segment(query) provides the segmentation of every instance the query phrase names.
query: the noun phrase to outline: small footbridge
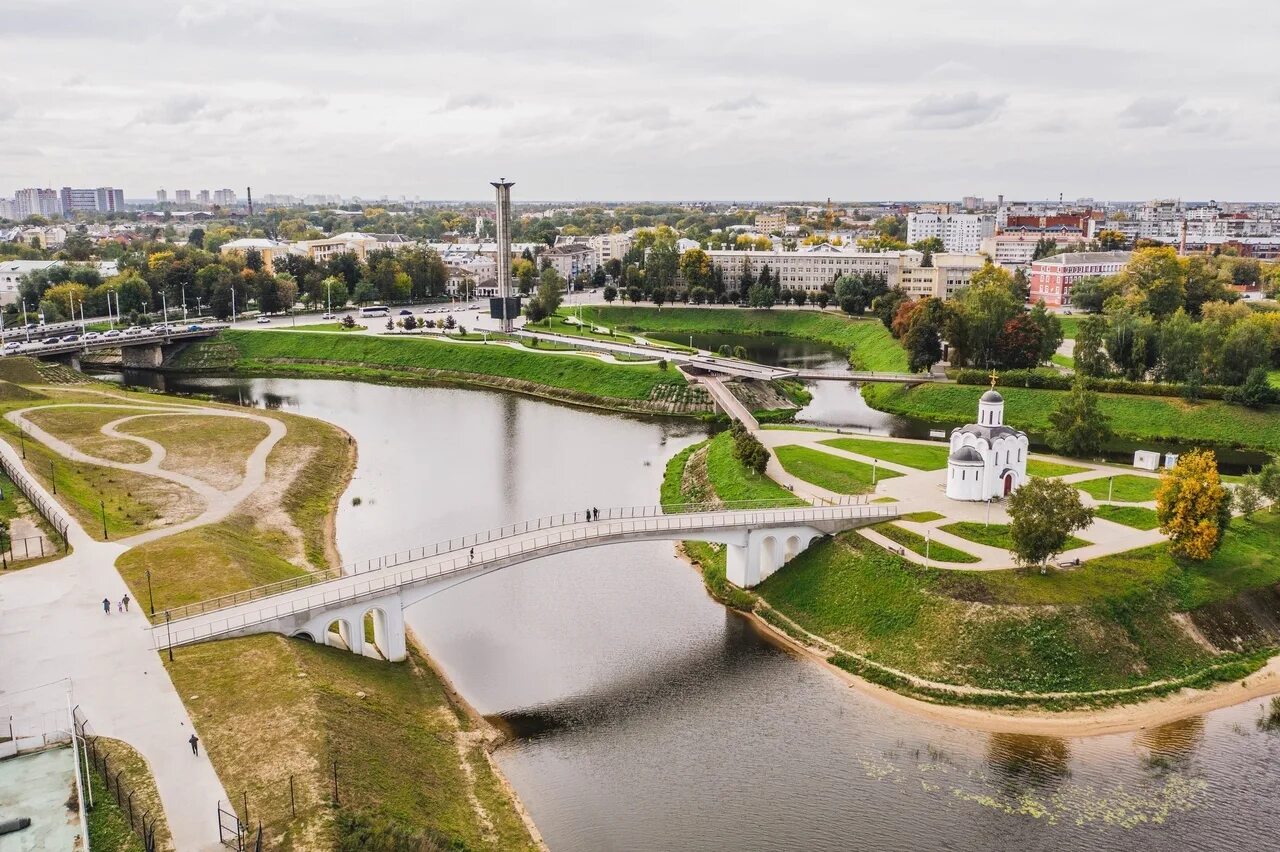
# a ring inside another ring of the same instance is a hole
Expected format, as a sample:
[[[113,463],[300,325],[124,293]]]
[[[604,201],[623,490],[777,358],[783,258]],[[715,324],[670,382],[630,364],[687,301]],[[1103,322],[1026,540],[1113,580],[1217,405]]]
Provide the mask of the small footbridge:
[[[811,504],[797,498],[794,505],[666,506],[627,507],[602,510],[590,517],[584,512],[548,516],[348,565],[342,571],[323,572],[157,613],[151,628],[154,646],[161,650],[216,639],[273,632],[346,648],[352,652],[395,661],[405,659],[406,647],[403,609],[436,591],[477,576],[539,558],[586,548],[633,541],[696,540],[726,545],[728,580],[744,588],[756,585],[821,537],[897,516],[897,506],[856,501],[845,504]]]

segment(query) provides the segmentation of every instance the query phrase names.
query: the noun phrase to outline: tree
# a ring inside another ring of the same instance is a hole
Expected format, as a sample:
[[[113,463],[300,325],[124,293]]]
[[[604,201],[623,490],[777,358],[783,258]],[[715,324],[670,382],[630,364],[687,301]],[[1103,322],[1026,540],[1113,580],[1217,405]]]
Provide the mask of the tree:
[[[1088,389],[1084,377],[1078,374],[1071,390],[1048,416],[1052,428],[1047,437],[1047,442],[1054,451],[1063,455],[1082,458],[1097,457],[1111,434],[1107,416],[1100,411],[1098,405],[1098,395]]]
[[[1251,515],[1261,507],[1263,496],[1255,477],[1247,477],[1234,490],[1232,501],[1241,514],[1245,516]]]
[[[1096,237],[1100,250],[1105,251],[1121,250],[1126,247],[1128,240],[1122,232],[1114,230],[1103,230],[1098,233]]]
[[[1257,409],[1262,409],[1276,401],[1276,390],[1271,386],[1267,368],[1259,365],[1250,372],[1243,383],[1237,388],[1232,388],[1225,394],[1224,398],[1227,402]]]
[[[1231,517],[1229,495],[1221,482],[1214,453],[1209,450],[1193,450],[1180,455],[1174,468],[1163,475],[1156,493],[1157,513],[1161,532],[1169,538],[1170,552],[1175,556],[1200,561],[1208,559],[1220,546]]]
[[[880,319],[886,328],[891,328],[895,317],[901,304],[910,300],[908,293],[902,287],[895,287],[889,291],[878,296],[872,301],[870,308],[873,314]]]
[[[768,309],[773,307],[775,303],[775,293],[773,287],[766,283],[759,283],[752,286],[748,292],[748,300],[751,307]]]
[[[1112,363],[1131,381],[1141,381],[1158,364],[1158,326],[1152,317],[1126,309],[1112,314],[1105,340],[1106,350]]]
[[[814,298],[815,301],[821,310],[825,310],[830,302],[830,294],[825,289],[819,291]]]
[[[1280,461],[1273,459],[1261,468],[1256,478],[1257,484],[1261,492],[1271,503],[1271,509],[1274,513],[1280,506]]]
[[[1169,316],[1184,304],[1186,288],[1186,273],[1173,247],[1165,247],[1138,250],[1120,275],[1126,291],[1140,299],[1146,312],[1157,318]]]
[[[1185,383],[1202,377],[1202,339],[1200,325],[1195,323],[1184,309],[1180,308],[1162,324],[1160,331],[1159,356],[1156,373],[1161,381],[1176,383]]]
[[[769,458],[769,452],[758,439],[737,421],[735,421],[732,430],[734,442],[734,455],[747,469],[758,475],[765,473]]]
[[[612,281],[616,282],[620,279],[622,272],[622,266],[621,259],[617,258],[613,258],[606,262],[605,267],[606,273]]]
[[[564,294],[563,280],[553,267],[548,267],[540,273],[539,283],[536,294],[530,301],[526,309],[527,316],[531,322],[536,323],[553,315],[560,305]]]
[[[1037,363],[1049,361],[1063,341],[1064,336],[1061,322],[1058,317],[1047,310],[1045,303],[1042,298],[1033,307],[1029,313],[1030,320],[1040,329],[1041,337],[1041,347]]]
[[[1041,237],[1037,242],[1033,252],[1032,260],[1038,260],[1042,258],[1056,254],[1058,249],[1056,240],[1049,237]]]
[[[860,315],[879,297],[888,292],[887,280],[884,275],[868,272],[843,275],[835,282],[835,293],[837,301],[842,310],[849,314]]]
[[[1108,320],[1100,315],[1091,315],[1083,319],[1078,328],[1073,358],[1077,374],[1093,377],[1106,377],[1111,371],[1110,361],[1104,347],[1108,326]]]
[[[808,292],[802,289],[794,291],[792,295],[797,306],[798,307],[804,307],[804,306],[808,300]]]
[[[618,293],[617,287],[610,285],[604,287],[602,295],[606,303],[611,303],[616,300]]]
[[[1007,511],[1010,517],[1009,533],[1013,543],[1012,551],[1020,565],[1044,568],[1045,564],[1064,550],[1072,533],[1089,526],[1093,522],[1094,510],[1083,505],[1075,487],[1058,479],[1032,478],[1016,490],[1008,499]]]
[[[713,283],[713,277],[712,266],[709,255],[701,249],[691,249],[681,254],[679,260],[679,271],[686,284],[691,288],[697,287],[710,288]]]
[[[1001,332],[996,349],[997,362],[1005,368],[1022,369],[1036,366],[1040,361],[1043,348],[1043,333],[1040,327],[1028,313],[1020,313],[1007,320]]]
[[[1014,296],[1010,286],[1011,278],[1008,273],[989,264],[973,276],[969,285],[958,292],[954,301],[955,309],[951,326],[948,330],[947,339],[958,351],[959,360],[984,368],[992,367],[999,363],[1000,338],[1008,321],[1022,312],[1023,306]]]

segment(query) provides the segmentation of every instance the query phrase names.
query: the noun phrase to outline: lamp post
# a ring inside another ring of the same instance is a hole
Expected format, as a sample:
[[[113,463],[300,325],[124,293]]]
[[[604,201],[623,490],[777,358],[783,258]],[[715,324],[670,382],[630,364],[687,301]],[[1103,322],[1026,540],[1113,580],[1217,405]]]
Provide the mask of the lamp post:
[[[153,616],[155,611],[154,606],[154,600],[151,581],[151,573],[150,569],[146,569],[147,589],[148,589],[149,605],[150,615]]]
[[[55,464],[51,459],[50,464],[50,477],[53,495],[57,495],[56,470]]]
[[[170,662],[173,662],[173,650],[170,623],[170,613],[166,609],[165,614],[167,641],[168,658]]]
[[[927,566],[930,562],[931,530],[930,528],[926,530],[926,552],[925,557]]]
[[[1108,484],[1108,503],[1112,502],[1113,489],[1114,481],[1114,474],[1113,476],[1108,477],[1109,486]]]
[[[100,499],[100,508],[102,523],[104,541],[109,540],[105,510],[105,505],[104,500]]]
[[[986,503],[987,503],[986,510],[986,517],[984,523],[984,527],[989,526],[991,505],[994,499],[988,496]]]
[[[22,304],[23,322],[26,338],[26,342],[30,343],[30,329],[29,327],[25,299],[22,299]]]
[[[25,445],[25,428],[20,426],[20,441],[22,458],[25,460],[26,458]]]
[[[873,458],[873,476],[872,483],[873,487],[877,484],[878,470],[878,459]]]
[[[236,323],[236,296],[234,284],[231,288],[232,324]]]

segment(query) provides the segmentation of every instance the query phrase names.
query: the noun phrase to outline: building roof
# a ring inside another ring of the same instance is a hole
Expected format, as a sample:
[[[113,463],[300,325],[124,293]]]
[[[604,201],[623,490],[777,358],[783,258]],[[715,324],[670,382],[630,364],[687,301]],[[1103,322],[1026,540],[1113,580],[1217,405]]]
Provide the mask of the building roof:
[[[1132,256],[1132,252],[1126,251],[1110,251],[1106,252],[1071,252],[1043,257],[1032,264],[1073,265],[1119,263],[1124,264],[1129,262]]]
[[[964,446],[949,455],[949,462],[964,465],[983,465],[985,462],[980,453],[971,446]]]
[[[986,403],[1003,403],[1003,396],[993,388],[986,391],[980,399],[981,402]]]
[[[997,438],[1005,436],[1015,437],[1025,434],[1005,425],[992,426],[969,424],[956,429],[961,433],[975,435],[991,443]]]
[[[242,238],[223,244],[222,249],[240,250],[257,249],[270,249],[286,247],[286,244],[265,238]]]

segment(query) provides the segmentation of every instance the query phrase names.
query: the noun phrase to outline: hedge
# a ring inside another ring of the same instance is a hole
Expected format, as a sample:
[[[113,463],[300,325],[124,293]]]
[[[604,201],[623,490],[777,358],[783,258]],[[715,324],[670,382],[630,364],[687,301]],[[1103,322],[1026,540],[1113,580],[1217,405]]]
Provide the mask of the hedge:
[[[1086,386],[1093,390],[1110,393],[1170,397],[1185,397],[1186,385],[1085,377]],[[1058,390],[1070,390],[1075,377],[1054,371],[1044,370],[1008,370],[999,373],[999,383],[1006,386]],[[990,372],[969,368],[949,370],[947,374],[959,384],[972,385],[987,385],[990,381]],[[1205,385],[1200,387],[1198,397],[1202,399],[1223,399],[1229,388],[1216,385]]]

